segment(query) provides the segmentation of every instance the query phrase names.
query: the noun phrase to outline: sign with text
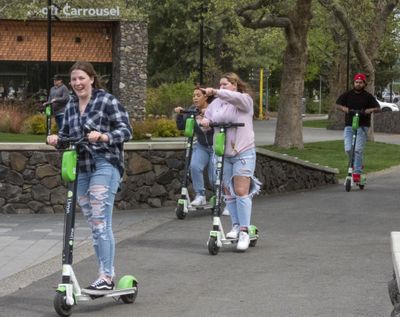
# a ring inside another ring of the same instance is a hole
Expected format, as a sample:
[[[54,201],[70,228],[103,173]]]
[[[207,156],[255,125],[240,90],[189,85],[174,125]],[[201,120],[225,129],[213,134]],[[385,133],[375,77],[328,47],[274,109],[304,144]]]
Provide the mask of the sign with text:
[[[120,10],[119,6],[111,8],[76,8],[71,6],[67,3],[63,7],[51,6],[51,14],[54,15],[68,17],[120,17]],[[40,10],[40,14],[47,15],[48,11],[48,7],[45,7]]]

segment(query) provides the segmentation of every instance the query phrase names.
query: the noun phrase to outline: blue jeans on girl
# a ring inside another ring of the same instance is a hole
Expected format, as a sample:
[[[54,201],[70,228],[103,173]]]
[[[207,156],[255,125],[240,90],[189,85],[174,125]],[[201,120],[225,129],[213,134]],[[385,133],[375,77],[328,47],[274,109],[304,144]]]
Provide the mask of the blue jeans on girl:
[[[232,225],[238,225],[241,227],[248,227],[251,223],[252,201],[252,197],[260,191],[260,182],[254,176],[256,161],[256,150],[253,148],[232,157],[225,157],[224,161],[223,176],[223,182],[225,187],[229,188],[230,194],[225,196],[225,201],[231,216]],[[249,193],[245,196],[238,196],[235,192],[233,182],[233,176],[247,176],[251,178]]]
[[[214,186],[216,177],[215,173],[214,155],[212,146],[205,146],[198,143],[194,146],[192,155],[190,168],[193,187],[196,195],[205,196],[204,176],[203,172],[207,165],[208,167],[208,176],[210,184]]]
[[[95,155],[96,163],[96,171],[88,173],[78,173],[78,179],[77,198],[83,214],[86,218],[91,228],[93,244],[99,267],[99,274],[103,274],[112,278],[114,275],[115,242],[112,230],[112,215],[115,196],[117,192],[120,180],[120,175],[118,170],[105,159]]]

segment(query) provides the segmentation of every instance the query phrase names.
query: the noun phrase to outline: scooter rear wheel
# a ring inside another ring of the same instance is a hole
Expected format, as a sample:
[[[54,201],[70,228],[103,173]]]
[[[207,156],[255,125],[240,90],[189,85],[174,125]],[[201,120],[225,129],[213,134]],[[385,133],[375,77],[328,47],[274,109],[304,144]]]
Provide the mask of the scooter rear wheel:
[[[361,191],[362,190],[365,188],[365,185],[361,185],[360,183],[359,187]]]
[[[346,179],[345,186],[346,193],[347,191],[348,193],[351,189],[351,181],[350,179]]]
[[[175,210],[176,215],[178,219],[184,219],[186,217],[186,213],[184,211],[184,207],[182,205],[178,205]]]
[[[212,255],[217,255],[219,250],[219,248],[217,244],[217,238],[215,237],[209,237],[208,246],[208,250],[211,256]]]
[[[135,287],[137,288],[135,293],[131,294],[121,295],[120,297],[122,301],[126,304],[130,304],[134,303],[134,302],[136,298],[138,293],[138,288],[137,283],[134,279],[132,282],[132,288]]]
[[[65,292],[61,292],[57,291],[53,302],[54,308],[58,315],[62,317],[67,317],[71,315],[72,311],[72,306],[66,304],[66,296]]]

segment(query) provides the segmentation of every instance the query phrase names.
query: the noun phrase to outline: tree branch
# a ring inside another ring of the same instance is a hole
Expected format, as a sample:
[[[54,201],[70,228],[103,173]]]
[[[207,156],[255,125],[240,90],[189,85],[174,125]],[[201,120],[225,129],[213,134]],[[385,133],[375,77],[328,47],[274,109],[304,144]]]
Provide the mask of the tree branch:
[[[367,54],[365,49],[353,27],[346,13],[342,7],[335,2],[331,0],[319,0],[320,4],[330,11],[335,15],[342,25],[352,46],[356,56],[363,67],[367,73],[372,75],[374,72],[374,67],[370,59]]]

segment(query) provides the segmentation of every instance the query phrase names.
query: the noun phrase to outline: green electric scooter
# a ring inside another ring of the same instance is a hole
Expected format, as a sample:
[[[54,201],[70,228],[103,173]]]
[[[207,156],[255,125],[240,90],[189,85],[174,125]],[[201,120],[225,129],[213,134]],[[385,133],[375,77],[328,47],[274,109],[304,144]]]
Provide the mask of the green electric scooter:
[[[189,194],[188,187],[190,176],[190,165],[192,156],[193,148],[194,135],[195,117],[198,113],[197,109],[193,110],[183,110],[179,113],[189,115],[185,122],[185,126],[184,135],[186,138],[186,146],[185,157],[184,174],[182,182],[181,193],[180,197],[178,200],[175,210],[176,215],[178,219],[184,219],[190,211],[203,210],[212,209],[214,204],[215,196],[211,197],[209,202],[205,205],[197,206],[192,206]]]
[[[366,177],[364,173],[363,172],[360,176],[360,180],[356,182],[354,182],[353,175],[353,169],[355,157],[355,152],[357,137],[357,132],[359,127],[359,123],[360,117],[361,112],[359,111],[351,110],[355,113],[352,120],[352,127],[353,133],[352,142],[351,153],[348,164],[348,174],[345,180],[345,188],[346,192],[349,192],[353,186],[359,186],[360,189],[363,190],[365,186],[366,182]]]
[[[50,102],[46,102],[43,104],[45,108],[44,107],[44,111],[46,118],[46,133],[48,137],[51,133],[51,126],[52,108],[52,103]]]
[[[238,238],[232,239],[226,238],[220,217],[222,210],[222,195],[223,173],[224,160],[226,140],[226,131],[230,128],[244,127],[244,123],[212,123],[210,127],[217,127],[221,129],[215,136],[214,151],[217,157],[216,175],[215,194],[215,205],[212,211],[213,225],[212,229],[210,232],[209,238],[207,242],[208,250],[211,255],[217,255],[220,248],[224,245],[230,245],[238,243]],[[257,227],[251,224],[248,228],[248,232],[250,239],[249,247],[255,247],[259,236]]]
[[[57,288],[53,303],[56,312],[63,317],[70,316],[75,305],[83,301],[87,301],[102,297],[111,297],[122,300],[125,304],[130,304],[135,301],[138,291],[138,284],[137,280],[134,276],[130,275],[123,276],[118,283],[116,289],[110,291],[103,295],[93,295],[85,294],[81,288],[72,267],[75,226],[75,219],[77,183],[77,155],[80,147],[87,146],[88,142],[86,137],[82,138],[67,138],[59,139],[58,148],[69,148],[63,153],[61,174],[62,178],[67,184],[67,196],[64,219],[64,233],[62,259],[62,281]]]

